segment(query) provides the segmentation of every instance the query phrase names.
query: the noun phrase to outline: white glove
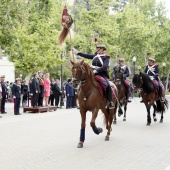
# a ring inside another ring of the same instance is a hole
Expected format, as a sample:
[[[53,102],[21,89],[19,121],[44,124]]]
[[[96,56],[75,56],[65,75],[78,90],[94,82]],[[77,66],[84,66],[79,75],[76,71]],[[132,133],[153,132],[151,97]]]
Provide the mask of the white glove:
[[[93,73],[96,74],[98,73],[97,70],[93,70]]]
[[[16,98],[16,96],[13,96],[13,98]]]
[[[72,45],[71,49],[73,52],[73,53],[77,55],[79,52],[80,51],[76,50]]]

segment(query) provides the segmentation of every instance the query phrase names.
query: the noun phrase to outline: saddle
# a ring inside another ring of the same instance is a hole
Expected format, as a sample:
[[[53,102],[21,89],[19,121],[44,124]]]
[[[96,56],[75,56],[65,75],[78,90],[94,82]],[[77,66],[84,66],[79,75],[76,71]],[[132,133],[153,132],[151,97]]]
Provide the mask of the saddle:
[[[107,89],[108,85],[107,81],[102,77],[98,75],[95,75],[95,79],[96,79],[98,83],[98,87],[100,94],[104,97],[106,97],[105,90]],[[111,85],[112,93],[115,97],[117,89],[114,83],[110,81],[109,80],[110,87]]]

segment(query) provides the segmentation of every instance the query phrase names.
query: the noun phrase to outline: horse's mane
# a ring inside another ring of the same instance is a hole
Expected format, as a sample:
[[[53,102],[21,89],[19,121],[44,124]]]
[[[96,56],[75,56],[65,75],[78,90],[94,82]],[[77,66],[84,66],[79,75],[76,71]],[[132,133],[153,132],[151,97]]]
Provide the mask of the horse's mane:
[[[83,64],[85,67],[87,71],[88,75],[90,75],[91,83],[92,81],[93,85],[97,86],[97,81],[96,83],[95,77],[93,73],[92,69],[89,65],[88,63],[84,62]]]
[[[152,81],[148,75],[149,74],[144,73],[140,73],[140,76],[139,74],[135,74],[133,78],[133,84],[136,84],[141,82],[142,80],[142,88],[144,91],[144,92],[148,93],[152,93],[156,90],[154,90],[154,85]]]

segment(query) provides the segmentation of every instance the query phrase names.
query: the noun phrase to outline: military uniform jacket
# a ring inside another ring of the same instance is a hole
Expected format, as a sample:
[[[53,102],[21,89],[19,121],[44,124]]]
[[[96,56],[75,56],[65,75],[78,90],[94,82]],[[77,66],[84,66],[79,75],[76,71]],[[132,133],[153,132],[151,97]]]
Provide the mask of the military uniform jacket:
[[[123,76],[125,80],[128,76],[129,78],[130,73],[128,68],[127,65],[123,65],[125,66],[120,66],[121,68],[122,71],[123,69]]]
[[[13,83],[12,90],[12,95],[16,97],[16,98],[20,98],[21,96],[21,89],[20,85],[14,84]]]
[[[5,83],[3,82],[1,82],[2,93],[2,97],[6,97],[7,93],[7,87]]]
[[[92,59],[92,68],[95,68],[99,75],[103,77],[108,77],[108,72],[107,70],[109,66],[110,56],[109,56],[105,54],[100,54],[102,55],[96,54],[92,54],[78,53],[78,55],[88,59]]]
[[[147,74],[155,79],[157,79],[159,74],[159,69],[157,64],[151,66],[147,65],[144,71],[144,73],[148,73]]]

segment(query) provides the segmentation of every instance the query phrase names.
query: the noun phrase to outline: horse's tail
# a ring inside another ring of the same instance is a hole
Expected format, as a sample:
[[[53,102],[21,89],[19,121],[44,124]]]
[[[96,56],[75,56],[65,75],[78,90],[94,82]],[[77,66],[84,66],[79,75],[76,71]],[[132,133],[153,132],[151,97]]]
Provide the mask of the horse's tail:
[[[68,29],[64,27],[59,36],[58,42],[59,40],[59,42],[60,47],[65,40],[69,32],[69,29]]]
[[[162,111],[165,112],[166,110],[167,108],[168,110],[169,105],[168,101],[165,97],[163,108],[161,102],[162,101],[158,100],[156,102],[156,107],[157,105],[156,111],[157,113],[161,113]]]

